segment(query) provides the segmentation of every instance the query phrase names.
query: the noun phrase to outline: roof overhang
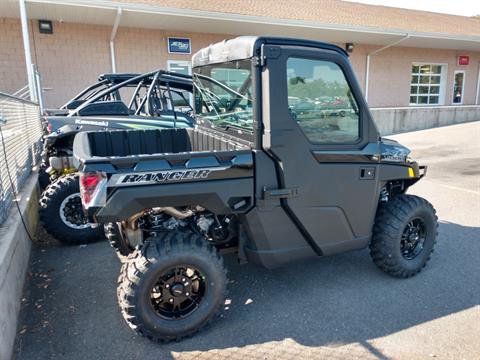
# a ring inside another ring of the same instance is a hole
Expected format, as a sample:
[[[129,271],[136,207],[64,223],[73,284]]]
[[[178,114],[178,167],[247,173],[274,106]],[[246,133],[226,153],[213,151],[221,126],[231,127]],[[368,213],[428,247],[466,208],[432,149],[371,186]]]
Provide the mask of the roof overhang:
[[[27,0],[28,18],[113,26],[118,8],[122,7],[121,27],[130,27],[154,29],[164,29],[172,31],[229,34],[230,35],[254,35],[285,36],[341,43],[349,42],[376,45],[386,45],[394,42],[408,35],[410,37],[401,43],[401,47],[413,47],[480,51],[480,36],[462,36],[437,33],[424,33],[368,27],[328,24],[310,21],[282,19],[260,16],[251,16],[231,13],[211,12],[187,9],[170,8],[134,3],[116,3],[112,1],[98,0]],[[18,16],[15,12],[18,7],[18,0],[4,0],[0,6],[0,12],[12,17]]]

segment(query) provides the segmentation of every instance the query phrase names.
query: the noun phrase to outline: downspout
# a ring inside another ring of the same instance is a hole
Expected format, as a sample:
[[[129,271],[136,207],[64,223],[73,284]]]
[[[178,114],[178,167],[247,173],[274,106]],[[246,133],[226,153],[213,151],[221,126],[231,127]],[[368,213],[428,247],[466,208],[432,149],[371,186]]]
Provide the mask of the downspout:
[[[478,71],[477,88],[475,103],[476,105],[480,105],[479,101],[480,99],[480,62],[479,64]]]
[[[410,38],[410,34],[406,34],[404,37],[394,42],[376,50],[368,54],[367,53],[366,61],[365,82],[365,99],[368,104],[369,86],[370,62],[370,57],[380,52],[396,45]]]
[[[112,30],[109,43],[110,47],[111,62],[112,68],[112,72],[116,74],[116,66],[115,51],[114,42],[118,28],[118,27],[120,23],[122,12],[122,8],[118,6],[116,16],[114,24]]]
[[[32,66],[30,45],[29,38],[29,31],[25,0],[19,0],[20,15],[22,30],[23,43],[27,74],[30,97],[31,101],[37,101],[35,90],[35,86],[33,70]]]

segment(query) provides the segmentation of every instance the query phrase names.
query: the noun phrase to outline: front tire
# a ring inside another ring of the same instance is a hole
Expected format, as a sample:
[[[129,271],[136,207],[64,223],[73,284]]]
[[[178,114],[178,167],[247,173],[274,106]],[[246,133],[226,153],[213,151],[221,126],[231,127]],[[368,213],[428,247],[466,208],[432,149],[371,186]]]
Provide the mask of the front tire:
[[[424,199],[413,195],[398,195],[387,203],[379,206],[375,222],[372,240],[370,246],[370,253],[374,262],[381,270],[394,277],[407,278],[415,275],[421,271],[429,260],[436,241],[438,226],[436,212],[432,205]]]
[[[75,245],[88,243],[105,239],[103,228],[100,226],[92,228],[83,212],[79,190],[79,177],[75,174],[71,174],[62,177],[47,187],[42,196],[39,202],[39,219],[46,231],[51,235],[61,242]]]
[[[128,325],[139,334],[157,341],[166,341],[177,340],[192,335],[208,324],[219,312],[224,304],[227,280],[223,262],[216,249],[207,243],[199,234],[181,232],[168,232],[147,240],[142,248],[134,251],[123,265],[119,280],[117,295],[122,314]]]

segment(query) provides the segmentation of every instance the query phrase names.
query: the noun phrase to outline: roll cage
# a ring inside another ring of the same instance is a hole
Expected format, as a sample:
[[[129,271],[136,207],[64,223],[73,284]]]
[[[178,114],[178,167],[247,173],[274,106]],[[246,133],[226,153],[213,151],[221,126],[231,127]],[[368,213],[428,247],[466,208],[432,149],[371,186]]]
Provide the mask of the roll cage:
[[[116,74],[101,74],[98,78],[97,82],[88,86],[79,93],[76,96],[69,100],[63,105],[58,109],[65,110],[70,110],[74,109],[79,106],[84,102],[90,99],[106,89],[108,89],[117,84],[119,84],[140,75],[136,73],[120,73]],[[117,92],[113,94],[113,99],[117,100],[119,95]]]
[[[123,112],[128,115],[147,116],[156,116],[163,111],[174,111],[180,101],[184,107],[189,107],[188,111],[192,110],[189,99],[186,98],[184,92],[193,93],[193,88],[191,76],[160,70],[150,72],[139,75],[130,74],[131,77],[125,76],[127,79],[119,83],[114,84],[109,78],[102,79],[96,86],[85,89],[84,93],[92,92],[88,99],[79,106],[69,112],[68,117],[81,115],[83,111],[94,103],[107,102],[115,102],[117,106],[124,107]],[[128,103],[121,100],[120,90],[131,87],[134,90],[130,97]],[[94,90],[103,86],[108,83],[111,84],[105,89]],[[175,95],[179,100],[174,99]]]

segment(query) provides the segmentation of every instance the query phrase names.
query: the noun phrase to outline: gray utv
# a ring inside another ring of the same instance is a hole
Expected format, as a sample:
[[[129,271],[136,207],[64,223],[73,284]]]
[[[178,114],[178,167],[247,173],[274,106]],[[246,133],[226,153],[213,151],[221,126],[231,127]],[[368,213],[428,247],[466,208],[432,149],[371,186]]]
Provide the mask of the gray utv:
[[[407,189],[425,175],[426,168],[419,165],[409,157],[409,150],[397,143],[380,137],[345,52],[337,46],[313,41],[262,37],[242,37],[209,46],[193,56],[196,127],[192,129],[128,131],[85,132],[75,136],[74,155],[81,172],[80,182],[82,202],[90,220],[106,224],[107,236],[115,241],[118,250],[128,256],[119,276],[118,299],[124,318],[132,329],[151,339],[165,341],[189,336],[207,324],[224,305],[227,280],[221,254],[234,251],[239,261],[273,268],[293,261],[330,255],[369,247],[374,263],[391,276],[406,278],[417,274],[426,264],[433,250],[437,232],[437,218],[432,205],[422,198],[406,194]]]

